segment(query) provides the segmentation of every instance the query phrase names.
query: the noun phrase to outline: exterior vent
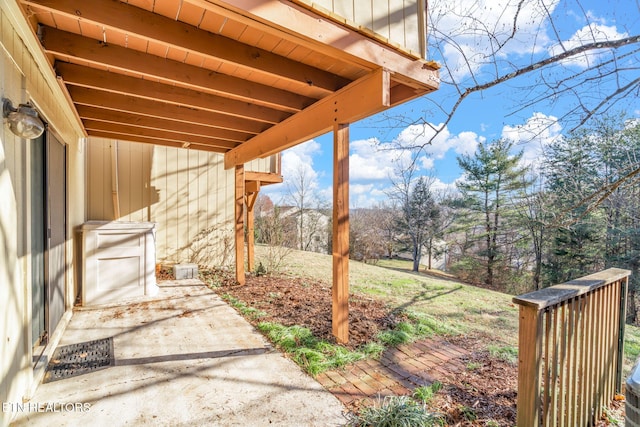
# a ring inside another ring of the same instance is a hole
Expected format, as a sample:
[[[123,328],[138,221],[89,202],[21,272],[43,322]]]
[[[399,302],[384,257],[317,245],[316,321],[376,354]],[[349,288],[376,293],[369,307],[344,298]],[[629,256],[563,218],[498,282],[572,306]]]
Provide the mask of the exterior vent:
[[[637,361],[626,383],[626,396],[625,419],[625,427],[640,427],[640,361]]]

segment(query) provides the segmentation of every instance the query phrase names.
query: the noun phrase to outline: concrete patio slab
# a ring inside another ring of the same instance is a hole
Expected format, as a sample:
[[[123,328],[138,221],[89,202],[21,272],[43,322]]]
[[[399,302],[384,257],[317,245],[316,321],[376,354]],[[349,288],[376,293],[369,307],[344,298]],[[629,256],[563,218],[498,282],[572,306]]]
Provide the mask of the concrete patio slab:
[[[16,414],[13,426],[145,426],[186,426],[209,425],[240,426],[332,426],[345,424],[344,406],[317,382],[277,351],[248,323],[199,280],[182,280],[160,283],[160,295],[152,300],[142,299],[119,305],[77,309],[59,345],[65,345],[113,337],[115,358],[115,366],[78,376],[40,385],[32,400],[22,405],[14,404],[8,409]]]

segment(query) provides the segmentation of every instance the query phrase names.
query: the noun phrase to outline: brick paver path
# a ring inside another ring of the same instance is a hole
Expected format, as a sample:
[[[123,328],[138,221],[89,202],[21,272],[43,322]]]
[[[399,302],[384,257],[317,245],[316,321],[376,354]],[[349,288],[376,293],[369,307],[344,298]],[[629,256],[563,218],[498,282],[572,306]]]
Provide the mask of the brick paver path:
[[[465,366],[460,357],[468,354],[469,352],[442,339],[426,339],[385,351],[379,360],[363,360],[337,370],[327,371],[318,375],[317,380],[327,389],[339,398],[347,407],[352,409],[362,404],[369,404],[380,396],[411,394],[416,387],[430,384],[437,380],[442,381],[447,375],[464,370]]]

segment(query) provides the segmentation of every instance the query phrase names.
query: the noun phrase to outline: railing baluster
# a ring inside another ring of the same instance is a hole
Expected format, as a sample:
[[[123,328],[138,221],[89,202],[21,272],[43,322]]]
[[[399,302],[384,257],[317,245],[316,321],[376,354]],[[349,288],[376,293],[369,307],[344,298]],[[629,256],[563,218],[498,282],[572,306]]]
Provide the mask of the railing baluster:
[[[555,307],[552,311],[553,316],[552,331],[552,371],[550,387],[551,401],[550,416],[553,423],[549,425],[554,425],[557,418],[557,409],[558,397],[557,393],[558,389],[558,336],[559,311]]]
[[[567,348],[567,336],[568,332],[567,315],[567,309],[566,304],[562,304],[559,309],[560,315],[559,356],[558,363],[558,414],[556,418],[560,427],[565,427],[565,412],[566,408],[565,403],[566,380]]]
[[[594,425],[602,412],[602,403],[604,399],[604,396],[606,380],[604,367],[606,354],[606,334],[605,330],[606,322],[605,298],[605,288],[600,288],[595,292],[597,293],[598,309],[597,335],[598,339],[598,359],[597,370],[598,378],[596,378],[598,385],[597,403],[594,408],[595,411],[593,419]]]
[[[517,424],[525,426],[583,426],[595,424],[605,406],[609,404],[621,383],[621,358],[626,302],[626,289],[629,271],[618,269],[609,269],[602,272],[514,298],[514,302],[520,305],[520,316]]]
[[[601,387],[600,363],[601,359],[602,343],[601,339],[602,335],[601,326],[602,322],[601,301],[601,295],[600,288],[594,292],[594,333],[595,337],[593,345],[594,357],[593,377],[592,381],[595,385],[592,395],[592,423],[596,419],[599,405],[599,396],[602,392]]]
[[[619,306],[620,296],[620,281],[612,285],[612,307],[616,307],[613,309],[612,330],[612,340],[611,344],[612,348],[612,362],[610,366],[611,389],[614,394],[618,392],[616,388],[616,369],[618,351],[622,350],[618,346],[617,334],[619,330],[620,314]]]
[[[551,351],[552,343],[549,338],[551,334],[552,321],[553,317],[550,310],[544,310],[545,332],[543,339],[545,344],[544,377],[543,383],[544,389],[543,421],[543,425],[548,425],[550,420],[550,408],[551,398],[549,393],[550,389],[551,375],[551,361],[552,363]]]
[[[589,324],[588,328],[589,332],[589,337],[588,348],[589,354],[587,372],[588,389],[587,391],[588,405],[587,422],[591,422],[594,408],[595,385],[593,380],[595,375],[597,358],[595,342],[596,342],[596,330],[597,320],[596,316],[597,310],[596,311],[597,302],[596,304],[595,293],[589,300]]]
[[[609,396],[609,400],[614,394],[612,385],[613,381],[612,374],[612,369],[614,361],[614,353],[615,349],[613,345],[613,337],[616,335],[613,327],[614,313],[613,307],[614,305],[613,301],[615,282],[611,286],[606,286],[606,303],[605,305],[607,314],[606,315],[606,357],[604,369],[604,373],[606,376],[604,396]],[[604,400],[603,404],[607,404],[608,402]]]
[[[586,340],[585,327],[585,320],[586,298],[583,296],[578,296],[578,314],[579,318],[577,335],[577,368],[576,417],[576,426],[584,425],[584,418],[583,413],[585,405],[584,404],[584,396],[586,396],[585,366],[586,362],[586,357],[585,344]]]
[[[566,392],[566,409],[565,414],[566,425],[570,427],[575,424],[574,416],[575,408],[574,398],[576,381],[575,370],[575,335],[575,299],[573,298],[569,300],[567,305],[568,315],[567,358],[566,368],[567,370],[566,379],[567,383]]]

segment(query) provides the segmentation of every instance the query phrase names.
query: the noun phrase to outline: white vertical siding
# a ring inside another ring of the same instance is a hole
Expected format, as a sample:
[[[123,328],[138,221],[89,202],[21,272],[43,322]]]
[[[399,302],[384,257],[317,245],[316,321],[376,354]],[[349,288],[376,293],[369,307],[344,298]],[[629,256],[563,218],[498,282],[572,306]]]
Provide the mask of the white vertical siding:
[[[293,0],[298,3],[322,13],[326,13],[338,20],[354,27],[358,30],[373,32],[392,43],[397,45],[419,57],[425,58],[426,32],[425,16],[426,10],[426,1],[416,0]]]
[[[30,151],[28,143],[14,136],[3,122],[0,127],[0,237],[0,343],[0,401],[18,403],[28,396],[38,380],[32,367],[33,353],[31,347],[31,262]],[[68,265],[65,301],[67,308],[71,306],[76,287],[75,280],[74,228],[84,223],[84,165],[81,142],[82,130],[68,107],[54,75],[39,47],[39,43],[24,20],[16,3],[12,0],[2,0],[0,4],[0,95],[13,101],[14,105],[29,101],[33,102],[53,131],[68,146],[67,177],[69,194],[67,209],[67,237],[66,249]],[[0,426],[6,426],[13,415],[9,412],[0,411]],[[55,337],[48,347],[55,347]],[[55,336],[54,331],[49,331],[51,336]]]
[[[215,265],[230,262],[229,253],[233,235],[233,171],[225,171],[223,165],[223,154],[117,141],[118,183],[121,221],[151,221],[157,223],[156,251],[158,262],[169,264],[188,261],[202,264]],[[114,214],[111,191],[111,146],[115,141],[99,138],[90,138],[87,150],[88,220],[114,220]],[[273,163],[268,159],[252,163],[252,169]],[[270,169],[253,169],[267,171]]]

